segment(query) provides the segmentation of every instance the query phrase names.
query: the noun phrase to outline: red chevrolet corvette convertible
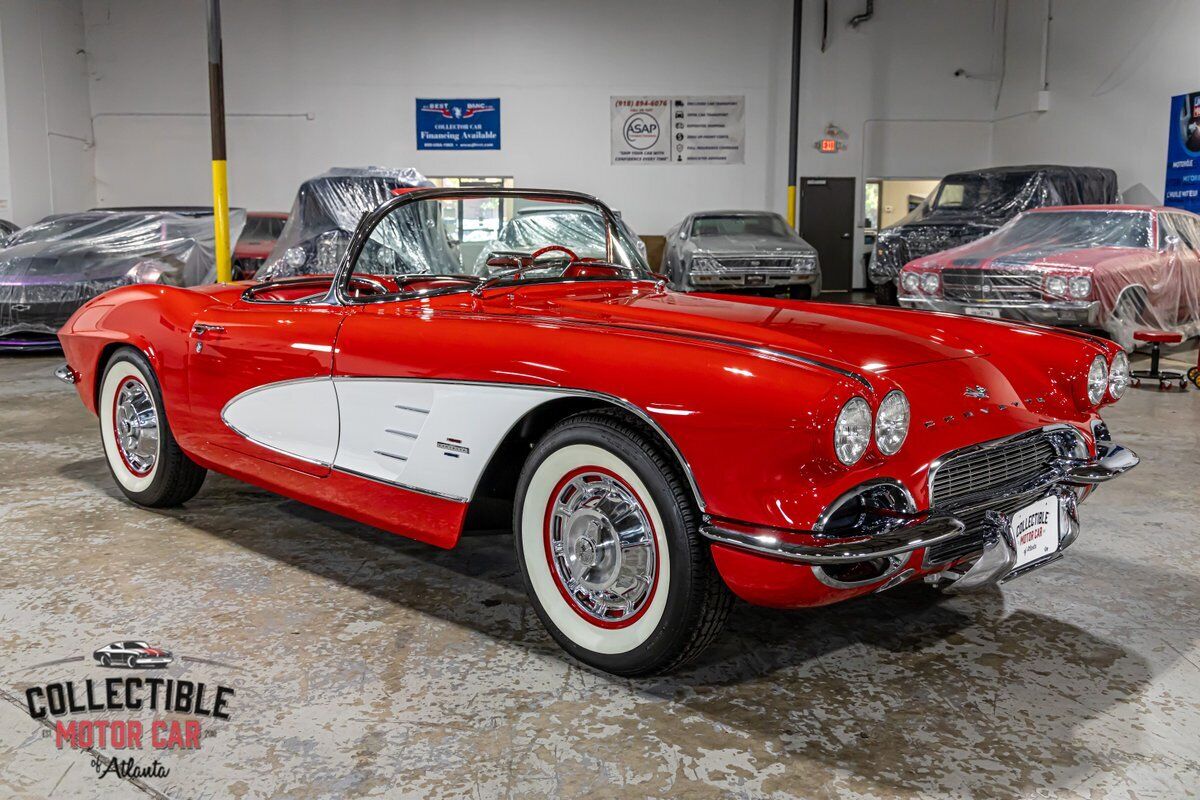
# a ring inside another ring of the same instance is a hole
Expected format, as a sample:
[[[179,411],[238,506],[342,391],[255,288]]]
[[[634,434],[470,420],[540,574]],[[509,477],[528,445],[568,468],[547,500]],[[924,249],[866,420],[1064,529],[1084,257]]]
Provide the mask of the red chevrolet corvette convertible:
[[[364,215],[335,273],[199,288],[141,285],[112,290],[83,306],[60,332],[68,363],[58,371],[99,419],[102,445],[114,479],[132,502],[151,507],[177,505],[194,496],[210,469],[381,528],[444,548],[454,547],[465,529],[513,528],[516,553],[533,606],[551,635],[572,655],[603,670],[626,675],[669,670],[696,656],[718,633],[734,597],[782,609],[830,604],[917,580],[950,592],[1000,583],[1060,558],[1079,533],[1077,506],[1095,486],[1137,465],[1136,455],[1112,442],[1098,411],[1121,396],[1129,381],[1128,362],[1118,346],[1086,335],[992,320],[881,308],[677,293],[649,270],[610,208],[585,194],[538,190],[414,189]],[[507,219],[534,203],[585,206],[605,221],[605,257],[581,258],[566,227],[487,255],[487,276],[473,274],[480,245],[455,235],[464,199]]]

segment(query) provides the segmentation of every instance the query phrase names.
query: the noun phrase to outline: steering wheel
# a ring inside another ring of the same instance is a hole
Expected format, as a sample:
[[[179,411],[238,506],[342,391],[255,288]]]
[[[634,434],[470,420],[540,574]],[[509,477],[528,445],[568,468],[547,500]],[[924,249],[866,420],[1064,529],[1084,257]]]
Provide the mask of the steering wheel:
[[[567,256],[571,262],[579,261],[579,257],[571,250],[565,246],[557,245],[548,245],[533,252],[529,257],[532,262],[541,256],[550,252],[558,251],[563,253]]]

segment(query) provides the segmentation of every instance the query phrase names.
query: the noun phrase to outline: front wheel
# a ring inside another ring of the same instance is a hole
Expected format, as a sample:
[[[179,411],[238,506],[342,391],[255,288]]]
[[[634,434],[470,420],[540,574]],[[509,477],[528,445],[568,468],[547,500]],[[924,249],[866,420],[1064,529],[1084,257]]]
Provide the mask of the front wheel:
[[[534,609],[552,637],[568,652],[587,664],[615,674],[633,675],[670,671],[695,657],[717,636],[728,613],[733,598],[717,574],[697,527],[698,512],[673,463],[646,431],[611,413],[586,413],[568,418],[551,430],[533,449],[520,476],[515,506],[515,534],[517,555]]]
[[[176,442],[165,414],[161,390],[152,367],[141,351],[124,347],[114,355],[105,368],[99,395],[98,409],[102,442],[110,472],[123,493],[136,504],[151,507],[167,507],[182,504],[199,492],[207,471],[189,459]]]

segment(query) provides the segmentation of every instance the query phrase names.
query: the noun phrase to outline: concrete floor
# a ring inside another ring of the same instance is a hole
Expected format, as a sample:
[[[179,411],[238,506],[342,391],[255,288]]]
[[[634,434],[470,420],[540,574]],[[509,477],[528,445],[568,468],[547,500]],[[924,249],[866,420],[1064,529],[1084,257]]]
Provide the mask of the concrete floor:
[[[158,513],[135,508],[119,497],[102,461],[94,420],[49,372],[62,358],[0,358],[0,701],[0,795],[7,797],[662,797],[1190,797],[1200,785],[1200,567],[1196,522],[1200,508],[1200,391],[1171,395],[1135,389],[1107,417],[1116,437],[1142,454],[1144,465],[1083,505],[1084,535],[1061,563],[983,595],[938,599],[919,586],[816,612],[783,613],[738,605],[723,636],[698,665],[681,674],[652,680],[621,680],[582,668],[559,651],[539,626],[524,596],[508,537],[474,537],[450,553],[383,534],[215,475],[186,508]],[[203,749],[159,757],[171,775],[137,782],[96,776],[87,754],[57,748],[23,709],[23,691],[34,683],[122,674],[91,665],[92,649],[125,637],[146,639],[182,655],[168,675],[235,687],[229,722],[206,721]]]

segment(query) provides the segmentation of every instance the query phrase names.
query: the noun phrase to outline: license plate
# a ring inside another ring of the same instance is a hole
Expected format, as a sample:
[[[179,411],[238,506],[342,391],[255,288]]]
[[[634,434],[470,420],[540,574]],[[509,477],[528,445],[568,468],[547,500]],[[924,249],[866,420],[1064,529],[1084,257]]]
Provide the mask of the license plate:
[[[745,281],[746,285],[763,285],[766,281],[766,275],[751,274],[745,275]]]
[[[964,311],[966,315],[994,318],[1000,318],[1000,309],[969,307],[965,307]]]
[[[1010,533],[1016,553],[1016,569],[1057,552],[1059,545],[1059,502],[1057,497],[1051,496],[1025,507],[1012,515],[1010,525]]]

